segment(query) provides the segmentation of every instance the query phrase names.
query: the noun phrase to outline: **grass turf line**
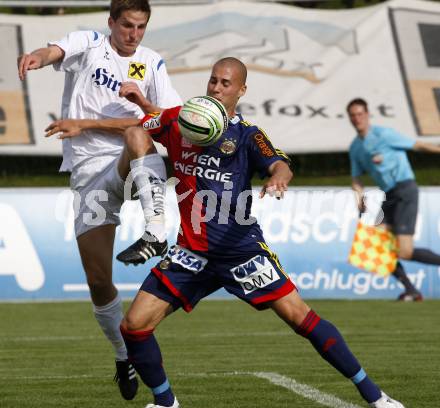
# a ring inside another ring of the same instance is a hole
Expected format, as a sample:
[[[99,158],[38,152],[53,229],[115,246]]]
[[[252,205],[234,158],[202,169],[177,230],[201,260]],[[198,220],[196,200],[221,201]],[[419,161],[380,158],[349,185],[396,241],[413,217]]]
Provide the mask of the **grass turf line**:
[[[318,408],[319,404],[268,382],[248,375],[226,375],[231,372],[275,372],[359,406],[366,406],[352,385],[320,358],[307,341],[296,335],[270,311],[258,312],[238,301],[204,301],[190,314],[179,311],[162,323],[155,332],[163,351],[164,364],[173,388],[183,407],[200,408],[285,408],[289,407]],[[0,407],[5,408],[88,407],[144,407],[151,399],[149,390],[143,389],[133,402],[124,402],[112,380],[114,372],[113,353],[94,320],[90,304],[85,302],[16,304],[0,303]],[[336,324],[368,373],[386,392],[405,403],[407,407],[428,408],[438,407],[439,359],[440,328],[437,321],[440,301],[430,301],[414,304],[399,303],[391,301],[310,301],[311,305],[320,315]]]

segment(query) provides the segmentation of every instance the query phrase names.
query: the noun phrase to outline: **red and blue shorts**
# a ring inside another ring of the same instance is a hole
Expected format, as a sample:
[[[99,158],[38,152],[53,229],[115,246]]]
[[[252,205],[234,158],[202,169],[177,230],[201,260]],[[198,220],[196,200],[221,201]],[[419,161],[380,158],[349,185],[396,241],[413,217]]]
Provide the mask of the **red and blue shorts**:
[[[253,252],[232,256],[202,256],[177,245],[171,248],[166,257],[154,267],[143,283],[140,289],[168,302],[176,309],[182,306],[185,311],[190,312],[200,300],[221,288],[259,309],[264,309],[268,307],[268,303],[284,296],[297,288],[283,270],[276,255],[269,249],[265,243],[259,243]]]

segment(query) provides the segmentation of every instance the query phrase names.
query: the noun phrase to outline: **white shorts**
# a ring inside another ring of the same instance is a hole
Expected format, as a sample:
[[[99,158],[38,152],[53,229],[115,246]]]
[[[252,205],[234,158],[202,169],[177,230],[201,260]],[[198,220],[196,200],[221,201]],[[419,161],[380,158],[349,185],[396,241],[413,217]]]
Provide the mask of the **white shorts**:
[[[75,233],[77,237],[92,229],[102,225],[111,224],[120,225],[119,213],[124,200],[124,180],[119,176],[118,167],[119,156],[106,156],[104,157],[92,157],[85,160],[71,170],[70,186],[74,194]]]

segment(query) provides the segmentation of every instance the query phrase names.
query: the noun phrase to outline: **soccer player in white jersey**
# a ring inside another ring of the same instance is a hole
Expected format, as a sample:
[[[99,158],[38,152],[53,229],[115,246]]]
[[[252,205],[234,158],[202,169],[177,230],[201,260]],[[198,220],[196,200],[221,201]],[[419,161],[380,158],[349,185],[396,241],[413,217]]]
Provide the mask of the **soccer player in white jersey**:
[[[124,181],[131,172],[146,219],[146,232],[142,238],[117,257],[125,263],[143,263],[148,258],[166,253],[167,245],[164,224],[164,200],[166,172],[163,160],[144,138],[124,138],[122,128],[120,135],[91,130],[63,135],[63,160],[60,171],[71,171],[71,187],[75,194],[75,229],[80,255],[87,279],[97,321],[114,348],[116,356],[116,378],[122,395],[126,399],[132,399],[136,394],[138,385],[134,370],[127,358],[127,353],[119,328],[122,317],[122,301],[112,281],[112,264],[115,229],[119,222],[118,214],[124,199]],[[18,71],[20,79],[24,80],[27,71],[53,65],[56,70],[65,72],[65,82],[62,106],[62,118],[70,118],[99,120],[106,118],[143,117],[142,108],[150,102],[163,108],[181,105],[181,100],[172,86],[162,59],[157,53],[140,45],[151,14],[148,0],[112,0],[108,22],[111,33],[109,37],[94,31],[72,32],[59,41],[48,42],[48,46],[18,57]],[[98,204],[105,209],[105,217],[100,217],[92,208]],[[62,132],[62,125],[58,130],[56,122],[54,130]]]

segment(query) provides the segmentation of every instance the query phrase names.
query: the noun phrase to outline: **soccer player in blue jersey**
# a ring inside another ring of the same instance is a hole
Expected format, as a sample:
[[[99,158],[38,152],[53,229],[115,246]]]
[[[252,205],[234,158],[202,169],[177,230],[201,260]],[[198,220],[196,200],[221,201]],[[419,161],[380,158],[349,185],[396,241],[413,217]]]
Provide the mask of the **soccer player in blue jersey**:
[[[246,67],[237,59],[228,57],[220,60],[214,65],[207,87],[207,94],[224,103],[230,119],[228,129],[214,145],[205,148],[192,145],[181,136],[177,125],[178,107],[165,110],[159,115],[147,115],[143,121],[143,127],[130,127],[124,137],[137,137],[138,132],[147,132],[167,148],[178,182],[176,186],[181,220],[181,229],[177,243],[147,277],[122,322],[121,329],[130,358],[143,381],[151,390],[154,396],[154,404],[148,404],[147,408],[180,407],[166,376],[159,346],[154,335],[155,328],[165,317],[181,307],[189,313],[201,299],[222,287],[258,310],[270,308],[298,334],[306,338],[323,358],[342,374],[353,382],[366,402],[377,408],[403,408],[402,404],[388,397],[367,375],[334,325],[318,316],[301,298],[294,284],[285,273],[277,257],[266,245],[259,225],[250,215],[252,200],[250,180],[254,173],[267,178],[260,193],[261,198],[267,195],[282,198],[292,177],[288,158],[271,144],[263,130],[244,121],[235,111],[238,99],[246,93]]]
[[[392,230],[396,236],[398,244],[399,258],[429,264],[440,265],[440,256],[428,249],[422,248],[414,248],[413,236],[415,231],[418,207],[418,190],[413,171],[409,162],[406,151],[411,150],[433,153],[440,153],[440,146],[421,142],[403,136],[393,129],[372,125],[371,126],[367,102],[361,98],[357,98],[348,103],[347,110],[351,122],[358,134],[350,146],[349,153],[351,165],[352,183],[353,190],[357,193],[360,212],[365,210],[364,197],[364,188],[359,177],[365,173],[369,174],[385,194],[385,199],[382,205],[383,217],[383,224]],[[404,301],[419,301],[423,299],[421,294],[413,285],[406,274],[402,265],[399,261],[392,275],[403,284],[405,290],[397,299]]]
[[[179,404],[172,391],[164,369],[160,349],[154,335],[155,328],[167,316],[181,307],[189,313],[201,299],[222,287],[258,310],[270,308],[299,335],[307,339],[323,358],[356,386],[362,398],[374,408],[404,408],[402,404],[388,397],[368,376],[350,350],[336,327],[331,323],[321,318],[301,299],[294,284],[285,273],[277,257],[266,244],[258,223],[249,215],[252,203],[251,178],[256,173],[267,178],[260,193],[261,198],[267,195],[282,198],[292,177],[287,156],[279,150],[275,149],[263,130],[246,122],[235,111],[239,98],[245,94],[247,70],[242,61],[229,57],[220,60],[213,66],[206,93],[222,102],[229,115],[229,128],[214,145],[206,147],[195,146],[184,139],[178,130],[177,119],[180,107],[163,110],[160,114],[148,114],[142,121],[143,126],[132,126],[125,131],[124,138],[137,140],[141,133],[151,144],[153,139],[166,147],[177,179],[176,190],[181,220],[181,229],[177,242],[146,278],[121,324],[121,331],[127,347],[129,358],[143,381],[152,391],[154,402],[145,408],[179,408]],[[65,122],[66,127],[104,129],[109,131],[135,125],[137,120],[115,119],[90,122],[79,121]],[[151,112],[157,111],[152,105]]]

